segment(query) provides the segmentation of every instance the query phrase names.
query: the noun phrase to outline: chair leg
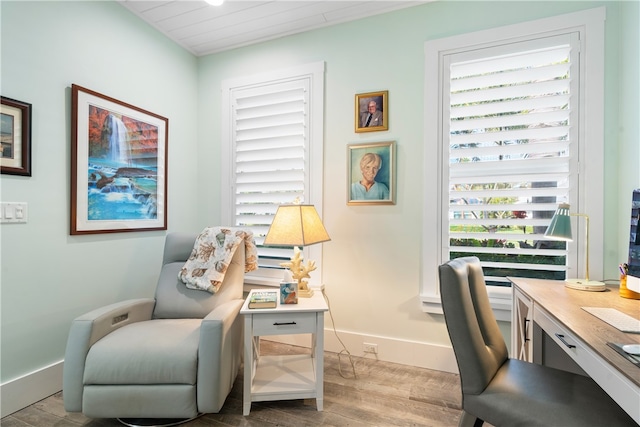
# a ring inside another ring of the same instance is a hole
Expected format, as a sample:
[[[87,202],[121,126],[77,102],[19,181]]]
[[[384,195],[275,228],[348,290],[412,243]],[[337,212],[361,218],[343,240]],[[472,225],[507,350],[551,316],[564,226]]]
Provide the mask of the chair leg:
[[[484,424],[483,420],[476,417],[463,410],[459,420],[458,427],[480,427]]]

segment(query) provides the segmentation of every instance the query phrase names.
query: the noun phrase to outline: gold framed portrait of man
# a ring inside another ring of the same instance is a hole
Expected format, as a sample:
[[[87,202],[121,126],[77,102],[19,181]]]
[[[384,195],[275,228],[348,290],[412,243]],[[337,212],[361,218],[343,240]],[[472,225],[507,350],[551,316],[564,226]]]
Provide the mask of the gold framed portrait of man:
[[[355,133],[365,132],[384,131],[388,130],[388,91],[382,91],[378,92],[373,92],[358,94],[355,95]]]

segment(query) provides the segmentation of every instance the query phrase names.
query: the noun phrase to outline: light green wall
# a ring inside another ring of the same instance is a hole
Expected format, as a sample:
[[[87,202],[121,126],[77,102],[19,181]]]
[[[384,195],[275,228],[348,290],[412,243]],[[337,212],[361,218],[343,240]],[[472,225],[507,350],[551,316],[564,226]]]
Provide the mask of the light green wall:
[[[424,147],[423,111],[424,71],[424,41],[602,6],[607,8],[606,35],[606,123],[605,184],[606,192],[605,267],[608,277],[616,278],[617,264],[626,259],[624,242],[618,242],[628,232],[627,225],[614,220],[619,216],[628,218],[631,192],[618,188],[638,186],[638,147],[637,46],[638,22],[637,3],[599,2],[473,2],[446,1],[432,3],[358,21],[201,58],[199,110],[202,136],[206,134],[205,117],[207,129],[218,127],[220,112],[219,89],[223,79],[322,60],[326,63],[325,90],[324,223],[333,240],[324,244],[323,277],[338,330],[446,345],[448,340],[441,316],[430,316],[421,312],[417,296],[420,281],[423,198],[422,167],[425,151],[436,153],[436,147]],[[385,141],[397,141],[397,204],[393,206],[346,206],[346,144]],[[354,94],[380,90],[389,90],[389,131],[357,134],[353,130]],[[201,165],[220,154],[220,134],[214,131],[208,139],[201,139]],[[634,153],[635,161],[624,160],[635,165],[635,172],[618,171],[619,151]],[[621,75],[637,91],[629,92],[619,84]],[[623,121],[632,128],[623,133],[618,126]],[[212,208],[205,216],[217,215],[216,208]],[[636,59],[625,59],[633,53]]]
[[[115,2],[20,2],[2,1],[0,5],[1,21],[1,95],[32,103],[32,177],[0,175],[1,200],[28,202],[28,224],[4,224],[0,226],[1,250],[1,382],[7,381],[63,359],[70,320],[93,308],[127,298],[152,295],[161,260],[165,232],[126,233],[80,236],[69,236],[70,138],[71,84],[76,84],[169,118],[169,225],[170,229],[187,230],[196,224],[196,209],[192,209],[198,198],[194,166],[197,156],[196,104],[197,94],[197,62],[195,57],[167,39]]]
[[[438,2],[197,59],[183,51],[115,2],[0,2],[2,41],[1,95],[33,103],[33,178],[1,176],[1,200],[29,202],[29,224],[1,226],[2,383],[62,359],[70,319],[92,308],[121,299],[151,295],[158,272],[164,232],[155,232],[69,237],[69,143],[70,86],[73,82],[169,118],[169,229],[194,231],[220,222],[220,91],[222,79],[323,60],[326,64],[325,90],[324,219],[332,240],[324,245],[324,278],[337,328],[358,334],[370,334],[416,342],[449,345],[442,318],[421,313],[417,297],[420,280],[422,197],[421,166],[425,150],[422,125],[424,41],[603,5],[607,7],[606,74],[606,129],[605,178],[607,217],[605,252],[607,273],[614,274],[617,263],[624,257],[624,225],[614,219],[628,217],[628,197],[620,188],[639,186],[638,167],[638,3],[598,2]],[[390,140],[397,141],[398,193],[396,206],[354,207],[346,206],[346,144]],[[354,93],[389,90],[390,131],[355,135],[353,128]],[[634,153],[635,162],[625,154]]]

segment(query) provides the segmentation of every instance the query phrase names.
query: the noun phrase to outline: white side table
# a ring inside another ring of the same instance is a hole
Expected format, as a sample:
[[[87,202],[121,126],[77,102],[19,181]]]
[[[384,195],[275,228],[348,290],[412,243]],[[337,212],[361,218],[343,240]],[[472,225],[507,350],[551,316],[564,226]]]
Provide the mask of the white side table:
[[[328,308],[322,292],[316,291],[311,298],[298,298],[298,304],[280,304],[274,309],[248,309],[249,296],[245,301],[240,312],[244,317],[244,368],[243,415],[249,415],[252,402],[311,398],[315,398],[318,412],[323,410],[324,313]],[[299,334],[312,333],[312,354],[271,356],[261,356],[259,344],[260,336],[273,335]]]

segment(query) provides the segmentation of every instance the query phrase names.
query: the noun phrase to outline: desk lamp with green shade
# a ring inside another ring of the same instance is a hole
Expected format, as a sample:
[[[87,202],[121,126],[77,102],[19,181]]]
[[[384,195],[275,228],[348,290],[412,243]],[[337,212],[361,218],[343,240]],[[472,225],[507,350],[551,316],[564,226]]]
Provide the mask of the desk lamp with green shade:
[[[298,296],[303,297],[311,297],[314,293],[304,278],[309,278],[309,273],[315,269],[315,262],[308,260],[304,265],[299,247],[325,242],[331,240],[316,210],[314,205],[292,204],[279,206],[268,232],[264,241],[264,246],[281,246],[294,247],[294,253],[290,262],[280,264],[290,269],[292,276],[298,283]]]
[[[570,217],[574,216],[585,217],[586,223],[586,278],[568,279],[565,280],[565,286],[572,289],[587,291],[602,291],[607,290],[603,282],[590,280],[589,273],[589,218],[587,214],[574,213],[570,213],[570,204],[561,203],[558,207],[545,233],[545,237],[556,240],[572,241],[571,222]]]

